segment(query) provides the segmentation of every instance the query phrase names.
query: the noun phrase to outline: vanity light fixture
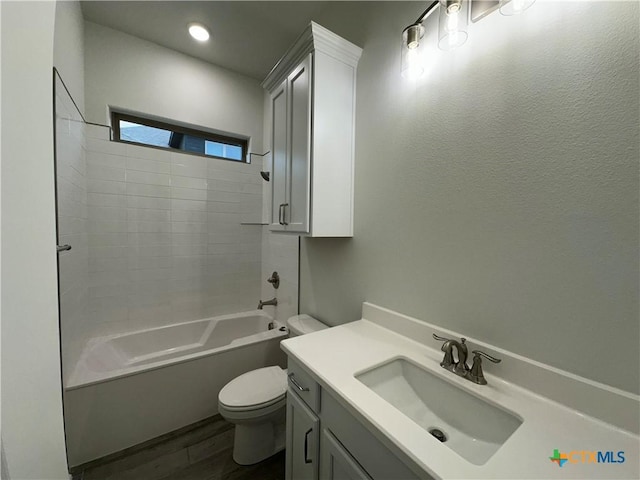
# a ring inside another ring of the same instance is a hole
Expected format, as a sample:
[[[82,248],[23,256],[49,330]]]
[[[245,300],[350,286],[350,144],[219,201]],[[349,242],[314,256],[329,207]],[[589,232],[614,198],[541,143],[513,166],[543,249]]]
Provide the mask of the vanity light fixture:
[[[402,35],[402,47],[401,68],[402,76],[411,79],[415,79],[422,75],[425,69],[425,44],[424,40],[425,34],[424,22],[439,6],[438,46],[442,50],[452,50],[464,44],[468,37],[468,22],[470,17],[473,22],[477,22],[495,10],[499,8],[501,14],[508,16],[517,14],[522,12],[531,6],[536,0],[439,0],[431,2],[425,10],[414,23],[405,28]]]
[[[205,42],[210,38],[210,34],[208,29],[203,25],[199,23],[189,23],[188,28],[189,34],[195,39],[201,42]]]

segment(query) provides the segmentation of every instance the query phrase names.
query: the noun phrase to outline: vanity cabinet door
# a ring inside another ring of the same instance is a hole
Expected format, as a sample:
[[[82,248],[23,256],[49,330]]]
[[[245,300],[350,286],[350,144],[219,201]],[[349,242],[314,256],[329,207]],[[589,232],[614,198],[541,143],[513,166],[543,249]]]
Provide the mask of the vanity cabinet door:
[[[321,418],[323,430],[329,430],[336,440],[344,453],[368,476],[362,477],[344,477],[347,478],[371,478],[377,480],[434,480],[419,467],[413,469],[403,462],[400,458],[378,439],[338,401],[324,389],[321,389],[321,398],[320,403],[322,410]],[[329,478],[326,473],[326,462],[324,450],[322,450],[322,460],[321,479]],[[324,448],[326,443],[323,436],[322,449]],[[334,463],[338,463],[338,457],[336,453]],[[343,461],[341,468],[347,469]]]
[[[329,430],[324,429],[322,434],[321,445],[321,457],[320,474],[322,480],[372,480],[371,478]]]
[[[286,441],[286,480],[318,480],[319,422],[318,418],[290,388],[287,393],[287,411],[286,420],[287,424]]]

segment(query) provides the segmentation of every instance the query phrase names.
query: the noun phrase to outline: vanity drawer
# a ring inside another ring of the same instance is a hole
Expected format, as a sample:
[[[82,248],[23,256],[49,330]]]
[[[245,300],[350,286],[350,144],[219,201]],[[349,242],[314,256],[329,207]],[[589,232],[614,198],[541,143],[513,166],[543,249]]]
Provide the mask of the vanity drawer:
[[[320,389],[318,384],[313,379],[309,373],[297,362],[290,357],[288,360],[288,387],[292,390],[316,413],[318,413],[320,409]]]

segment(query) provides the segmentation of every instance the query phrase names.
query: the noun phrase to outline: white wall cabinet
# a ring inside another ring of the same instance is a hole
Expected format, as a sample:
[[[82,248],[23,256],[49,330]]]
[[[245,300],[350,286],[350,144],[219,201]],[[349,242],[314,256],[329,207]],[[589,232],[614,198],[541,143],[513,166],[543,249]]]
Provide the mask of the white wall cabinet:
[[[353,235],[353,196],[356,68],[362,49],[312,22],[262,83],[270,95],[271,150],[272,154],[270,228],[273,232],[282,232],[315,237],[348,237]]]

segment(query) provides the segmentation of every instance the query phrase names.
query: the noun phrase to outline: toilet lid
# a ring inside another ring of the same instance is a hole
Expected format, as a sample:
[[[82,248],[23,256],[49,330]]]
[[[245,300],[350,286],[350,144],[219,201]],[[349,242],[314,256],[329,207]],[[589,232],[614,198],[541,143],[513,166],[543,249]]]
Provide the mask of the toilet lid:
[[[287,385],[286,371],[277,366],[271,366],[262,368],[245,373],[239,376],[230,382],[220,391],[218,399],[220,403],[233,408],[250,407],[262,404],[269,404],[285,396]]]

